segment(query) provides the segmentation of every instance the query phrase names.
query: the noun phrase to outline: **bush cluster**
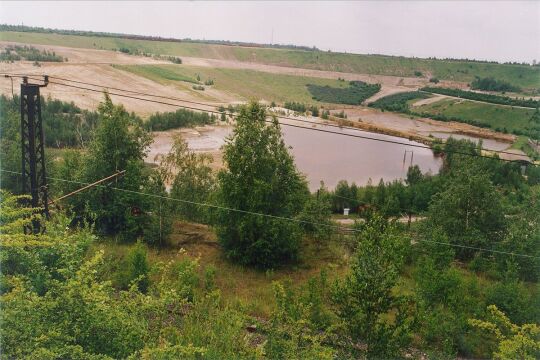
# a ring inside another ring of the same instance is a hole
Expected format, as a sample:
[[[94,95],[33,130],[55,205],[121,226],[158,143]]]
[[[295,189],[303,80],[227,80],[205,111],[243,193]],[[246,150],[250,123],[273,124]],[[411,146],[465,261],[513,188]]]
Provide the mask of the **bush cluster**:
[[[150,117],[144,124],[145,129],[152,131],[162,131],[177,128],[194,126],[199,125],[213,124],[217,118],[214,114],[210,114],[203,112],[197,112],[184,109],[180,109],[174,112],[156,113],[150,116]]]
[[[0,61],[12,62],[15,61],[23,60],[39,62],[64,62],[64,57],[57,55],[54,51],[40,50],[31,46],[23,46],[16,45],[12,46],[7,46],[4,51],[0,55]]]
[[[304,113],[305,113],[307,109],[305,104],[297,102],[285,102],[284,107],[284,108],[295,111],[295,112]]]
[[[492,77],[481,78],[477,76],[471,83],[471,88],[480,90],[489,91],[493,91],[504,92],[508,91],[513,92],[518,92],[522,89],[509,83],[505,81],[499,80]]]

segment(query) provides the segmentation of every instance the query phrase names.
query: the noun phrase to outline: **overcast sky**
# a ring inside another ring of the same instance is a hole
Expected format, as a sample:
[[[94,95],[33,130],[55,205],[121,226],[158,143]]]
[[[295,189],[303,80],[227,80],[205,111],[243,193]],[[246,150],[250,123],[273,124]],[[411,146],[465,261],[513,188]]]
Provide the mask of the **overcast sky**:
[[[431,56],[485,59],[501,61],[525,61],[540,60],[540,1],[421,1],[291,2],[286,1],[274,2],[110,2],[103,1],[89,2],[12,2],[0,1],[0,23],[70,29],[100,31],[183,38],[229,40],[263,43],[275,43],[314,46],[326,50],[426,57]]]

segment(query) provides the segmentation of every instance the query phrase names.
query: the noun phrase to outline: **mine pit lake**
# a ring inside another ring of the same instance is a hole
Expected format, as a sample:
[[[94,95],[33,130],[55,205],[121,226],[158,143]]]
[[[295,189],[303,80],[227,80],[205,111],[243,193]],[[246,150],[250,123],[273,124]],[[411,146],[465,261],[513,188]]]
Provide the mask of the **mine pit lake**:
[[[358,138],[294,127],[282,126],[282,130],[285,142],[290,148],[291,153],[299,170],[306,175],[311,190],[315,191],[319,187],[322,180],[328,188],[334,188],[340,180],[346,180],[350,183],[354,182],[359,185],[366,185],[370,179],[376,185],[381,178],[385,181],[405,178],[412,157],[412,164],[418,165],[423,172],[437,173],[443,161],[434,155],[430,149],[421,148],[414,146],[423,144],[402,138],[351,129],[343,129],[319,124],[311,126],[322,130],[362,136],[402,143],[398,144]],[[174,134],[179,132],[187,142],[190,149],[200,152],[217,152],[226,143],[226,139],[232,132],[232,126],[207,126],[202,128],[163,132],[156,135],[149,154],[146,160],[152,162],[159,155],[167,154],[171,148]]]

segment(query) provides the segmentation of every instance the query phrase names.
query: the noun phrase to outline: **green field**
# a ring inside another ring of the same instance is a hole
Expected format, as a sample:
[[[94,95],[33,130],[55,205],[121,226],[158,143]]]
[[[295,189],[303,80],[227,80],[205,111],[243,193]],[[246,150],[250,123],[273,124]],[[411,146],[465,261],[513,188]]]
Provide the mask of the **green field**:
[[[532,109],[516,108],[512,107],[473,102],[464,100],[446,99],[430,104],[422,105],[411,109],[416,113],[425,113],[435,115],[443,115],[449,118],[453,117],[476,122],[498,131],[504,131],[505,128],[508,132],[523,131],[531,125],[529,121],[535,111]]]
[[[115,67],[164,84],[175,84],[179,86],[186,87],[181,81],[191,81],[199,75],[202,83],[206,80],[213,79],[215,84],[211,88],[237,95],[246,100],[252,98],[278,102],[293,101],[305,103],[315,103],[305,85],[309,84],[326,85],[343,88],[348,87],[348,83],[336,80],[288,75],[274,74],[251,70],[246,70],[202,67],[179,65],[136,65],[120,66]]]
[[[468,82],[472,81],[475,76],[484,77],[493,77],[526,89],[540,89],[540,67],[535,67],[524,65],[513,65],[460,61],[434,60],[376,55],[363,55],[317,51],[261,48],[197,43],[138,40],[108,37],[65,35],[46,33],[20,32],[1,31],[0,40],[26,43],[112,50],[113,49],[126,48],[133,52],[137,51],[163,55],[185,56],[257,62],[267,64],[343,72],[347,72],[399,76],[414,76],[416,70],[440,79]]]

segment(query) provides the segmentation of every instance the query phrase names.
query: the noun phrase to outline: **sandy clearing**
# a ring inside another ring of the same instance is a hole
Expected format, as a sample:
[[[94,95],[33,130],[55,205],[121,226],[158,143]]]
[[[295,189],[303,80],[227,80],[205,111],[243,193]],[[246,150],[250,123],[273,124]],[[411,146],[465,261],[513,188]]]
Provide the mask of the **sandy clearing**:
[[[431,133],[441,132],[461,134],[490,139],[495,139],[501,141],[510,143],[515,140],[515,135],[499,133],[488,129],[475,127],[469,124],[454,122],[442,122],[427,118],[409,117],[402,114],[387,112],[383,112],[377,109],[364,107],[347,108],[343,110],[347,115],[348,120],[359,121],[382,128],[400,131],[405,135],[409,134],[414,135],[427,136]]]
[[[172,100],[160,99],[165,102],[171,102],[213,111],[215,106],[231,103],[239,100],[238,96],[210,88],[208,88],[203,94],[191,89],[191,84],[164,85],[129,72],[114,68],[111,64],[160,64],[164,62],[145,57],[132,56],[110,51],[67,48],[55,46],[53,47],[36,45],[36,47],[56,52],[58,55],[85,60],[77,63],[70,62],[50,63],[43,62],[40,67],[33,66],[32,62],[0,63],[0,72],[19,74],[44,75],[56,76],[78,81],[93,83],[145,93],[180,98],[189,101],[195,101],[209,103],[214,106],[207,106]],[[42,94],[46,96],[50,95],[63,101],[74,102],[79,106],[85,109],[95,109],[104,96],[100,93],[66,87],[51,83],[48,87],[42,89]],[[128,111],[133,111],[144,117],[158,111],[169,111],[176,110],[175,106],[141,101],[112,95],[113,101],[123,104]],[[0,82],[0,93],[11,96],[12,90],[10,79],[3,78]],[[18,94],[20,79],[14,79],[14,92]],[[3,47],[10,43],[2,42]],[[93,88],[101,91],[99,87]],[[86,86],[78,84],[73,84],[79,86]],[[102,62],[108,60],[107,64]]]

